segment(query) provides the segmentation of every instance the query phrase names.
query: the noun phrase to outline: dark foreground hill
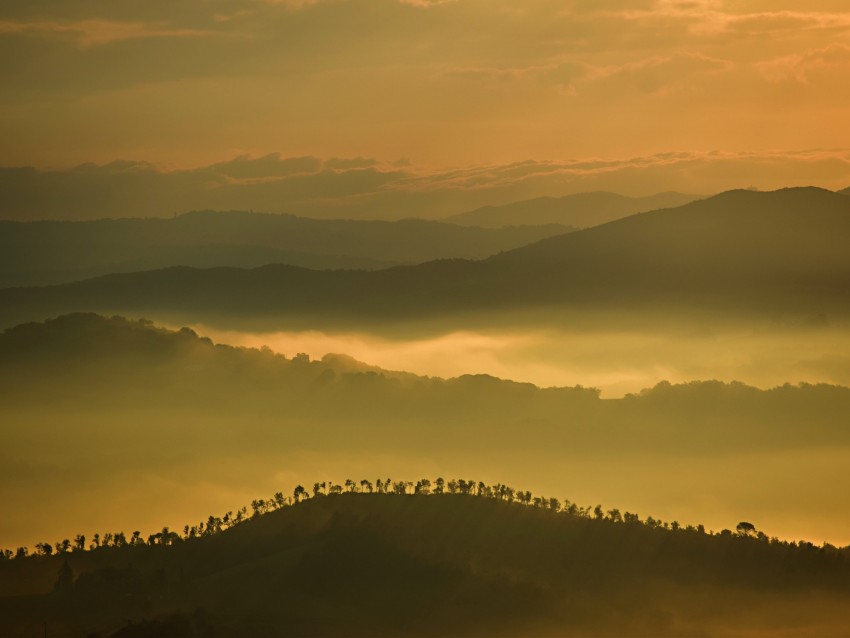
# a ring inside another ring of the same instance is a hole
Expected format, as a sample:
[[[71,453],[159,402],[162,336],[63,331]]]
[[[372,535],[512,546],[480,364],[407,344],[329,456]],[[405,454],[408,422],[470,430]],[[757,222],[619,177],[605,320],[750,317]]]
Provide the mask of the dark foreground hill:
[[[446,218],[451,223],[492,228],[533,224],[559,224],[580,228],[595,226],[641,212],[681,206],[695,200],[695,196],[673,192],[661,193],[646,197],[629,197],[607,192],[589,192],[555,198],[544,197],[497,206],[487,206]]]
[[[821,189],[788,189],[769,193],[735,191],[673,209],[641,214],[589,229],[552,238],[481,261],[446,260],[376,271],[318,271],[278,265],[248,270],[225,268],[205,270],[178,268],[104,277],[59,286],[0,290],[0,323],[7,325],[73,311],[138,314],[181,321],[217,321],[222,324],[273,323],[283,317],[311,328],[332,324],[369,324],[457,315],[525,311],[542,316],[540,308],[606,312],[607,318],[649,311],[707,311],[731,316],[752,313],[764,315],[846,316],[850,302],[850,198]]]
[[[850,564],[846,550],[772,541],[743,527],[739,533],[705,534],[701,529],[641,523],[616,511],[597,515],[566,512],[467,494],[418,495],[347,493],[313,498],[260,515],[213,534],[190,537],[166,531],[146,543],[0,561],[0,632],[5,638],[90,636],[184,638],[203,636],[442,636],[720,636],[845,636],[850,602]]]
[[[419,220],[403,220],[398,222],[311,219],[293,216],[241,212],[199,211],[168,219],[106,219],[82,222],[52,221],[24,222],[0,221],[0,286],[39,285],[66,282],[104,274],[145,270],[176,266],[207,268],[221,266],[252,268],[273,262],[317,269],[344,268],[365,269],[417,263],[444,258],[478,259],[571,230],[559,225],[497,229],[469,228],[447,223]]]

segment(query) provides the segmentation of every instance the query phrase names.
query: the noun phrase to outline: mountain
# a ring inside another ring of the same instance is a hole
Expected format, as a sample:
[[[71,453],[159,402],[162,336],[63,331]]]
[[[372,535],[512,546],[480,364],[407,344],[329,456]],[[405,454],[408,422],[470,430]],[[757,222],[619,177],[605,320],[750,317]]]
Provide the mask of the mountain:
[[[701,522],[719,529],[753,517],[768,529],[803,535],[798,522],[805,519],[818,540],[845,538],[850,495],[820,488],[825,483],[843,484],[848,478],[845,449],[850,445],[850,388],[821,385],[788,385],[767,390],[715,381],[660,385],[621,399],[602,399],[594,389],[576,387],[546,388],[476,374],[444,379],[382,370],[336,354],[316,361],[292,351],[289,356],[213,343],[189,330],[165,330],[146,321],[73,314],[44,322],[22,325],[0,334],[0,499],[6,506],[0,522],[0,548],[82,533],[124,528],[148,530],[231,508],[251,495],[318,469],[339,483],[349,474],[470,473],[491,481],[527,482],[549,492],[585,502],[614,501],[639,512],[663,515],[672,501],[676,518],[695,516],[695,504],[713,503]]]
[[[46,634],[59,638],[82,636],[189,638],[199,636],[539,636],[632,637],[770,635],[780,626],[784,636],[846,636],[846,610],[850,600],[850,566],[847,549],[778,542],[741,524],[738,533],[707,534],[700,528],[648,520],[643,524],[627,514],[552,509],[548,500],[535,507],[514,502],[513,490],[473,483],[472,492],[493,495],[437,494],[348,493],[315,497],[271,511],[230,526],[221,518],[209,518],[210,533],[198,537],[164,531],[148,542],[0,561],[0,633],[9,638]]]
[[[487,206],[445,218],[449,222],[457,224],[492,228],[534,224],[558,224],[580,228],[595,226],[641,212],[680,206],[699,198],[696,196],[673,192],[662,193],[645,197],[629,197],[607,192],[589,192],[555,198],[544,197],[497,206]]]
[[[283,317],[291,326],[370,325],[437,319],[450,315],[526,311],[546,322],[542,307],[606,313],[609,320],[642,312],[697,311],[726,315],[757,313],[769,317],[786,314],[845,316],[850,302],[850,251],[845,250],[850,231],[850,199],[815,187],[768,192],[733,191],[677,208],[643,213],[578,232],[553,237],[479,261],[439,260],[419,265],[371,271],[317,271],[275,264],[251,270],[221,268],[205,270],[177,268],[108,276],[51,287],[0,290],[0,326],[73,311],[134,314],[180,321],[218,322],[222,325],[278,325]]]
[[[212,267],[223,266],[251,268],[271,263],[282,263],[317,269],[368,269],[423,262],[441,258],[480,258],[571,230],[559,225],[497,229],[467,228],[452,224],[412,219],[395,222],[309,219],[294,216],[236,212],[199,211],[167,219],[107,219],[83,222],[63,222],[55,221],[21,222],[0,221],[0,286],[40,285],[66,282],[105,274],[155,269],[172,266]]]

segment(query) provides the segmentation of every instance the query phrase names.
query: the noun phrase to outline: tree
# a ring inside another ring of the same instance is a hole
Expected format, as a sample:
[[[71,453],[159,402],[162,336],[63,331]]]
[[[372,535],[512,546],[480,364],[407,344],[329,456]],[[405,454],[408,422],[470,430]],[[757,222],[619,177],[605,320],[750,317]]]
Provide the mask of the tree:
[[[79,534],[75,536],[74,543],[74,547],[75,551],[84,551],[85,549],[86,538],[83,534]]]
[[[435,481],[435,486],[434,494],[443,494],[445,489],[445,481],[442,477],[438,477]]]
[[[37,551],[39,555],[45,556],[49,556],[53,554],[53,547],[51,544],[44,542],[35,544],[36,551]]]
[[[748,537],[756,535],[756,527],[751,523],[744,521],[738,523],[736,527],[736,531],[740,536],[744,536]]]
[[[294,490],[293,494],[293,498],[296,504],[303,499],[308,497],[307,492],[303,486],[299,484]]]
[[[373,491],[373,486],[371,482],[367,480],[364,479],[360,481],[361,489],[368,492],[368,493],[372,493]]]

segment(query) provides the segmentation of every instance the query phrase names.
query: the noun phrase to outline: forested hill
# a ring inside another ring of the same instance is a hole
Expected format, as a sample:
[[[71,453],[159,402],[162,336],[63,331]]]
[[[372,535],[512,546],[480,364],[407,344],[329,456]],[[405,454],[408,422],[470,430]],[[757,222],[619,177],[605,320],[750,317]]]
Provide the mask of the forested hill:
[[[544,197],[496,206],[487,206],[449,217],[445,221],[465,225],[487,227],[501,227],[528,224],[559,224],[581,228],[595,226],[641,212],[680,206],[695,200],[695,196],[672,192],[662,193],[645,197],[629,197],[607,192],[591,192],[557,197]]]
[[[139,314],[179,321],[215,322],[230,326],[286,320],[310,326],[345,325],[367,326],[390,322],[458,317],[461,313],[538,312],[541,307],[594,311],[618,311],[630,318],[650,309],[704,310],[729,316],[757,313],[767,316],[797,313],[846,317],[850,311],[850,256],[845,239],[850,233],[850,198],[824,190],[810,188],[765,192],[732,191],[678,208],[641,214],[589,229],[554,237],[480,261],[445,260],[375,271],[318,271],[278,265],[248,270],[225,268],[202,270],[182,268],[109,276],[59,286],[0,290],[0,324],[8,325],[72,311]]]
[[[371,481],[344,488],[363,492],[325,495],[327,488],[293,506],[291,496],[270,507],[254,507],[256,515],[238,523],[242,516],[210,517],[207,525],[187,526],[183,533],[165,530],[146,541],[123,538],[89,550],[0,561],[0,633],[7,638],[41,635],[63,638],[75,636],[187,638],[201,636],[603,636],[769,636],[781,627],[783,636],[843,637],[850,600],[850,564],[846,550],[771,540],[743,521],[736,531],[710,534],[694,526],[640,519],[629,513],[578,510],[566,502],[536,499],[527,505],[516,502],[525,493],[463,481],[465,493],[426,495],[431,487],[401,483],[397,494],[373,493]]]
[[[365,462],[393,475],[414,471],[424,474],[468,472],[486,479],[531,484],[544,491],[574,484],[571,499],[616,502],[662,516],[658,503],[675,501],[677,516],[702,512],[699,503],[729,503],[724,511],[709,505],[701,522],[718,528],[748,517],[780,534],[842,542],[846,534],[834,521],[848,506],[848,494],[820,488],[845,477],[850,388],[824,385],[786,385],[767,390],[716,381],[658,385],[622,399],[602,399],[593,388],[544,388],[478,374],[445,379],[380,370],[337,354],[313,361],[305,355],[219,346],[189,330],[164,330],[147,322],[73,314],[0,333],[0,469],[0,499],[6,506],[0,525],[0,547],[13,547],[110,526],[150,531],[155,525],[181,525],[184,518],[231,507],[279,476],[300,477],[321,465],[335,480],[362,473]],[[804,530],[795,526],[805,515],[816,521]],[[625,493],[611,486],[626,484]]]
[[[370,269],[448,258],[478,259],[571,230],[563,225],[518,226],[504,229],[469,228],[449,223],[411,219],[393,222],[352,220],[319,220],[293,216],[236,211],[198,211],[166,219],[106,219],[82,222],[54,221],[22,222],[0,221],[0,286],[40,285],[66,282],[111,273],[149,270],[173,266],[208,268],[223,266],[250,268],[272,263],[281,263],[316,269]]]

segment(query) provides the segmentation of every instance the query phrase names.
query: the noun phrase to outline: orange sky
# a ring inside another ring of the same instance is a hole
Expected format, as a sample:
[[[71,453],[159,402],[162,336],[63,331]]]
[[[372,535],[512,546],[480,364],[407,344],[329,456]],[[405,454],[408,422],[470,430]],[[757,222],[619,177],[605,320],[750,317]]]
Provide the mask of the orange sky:
[[[200,166],[246,154],[281,152],[284,156],[369,157],[388,162],[407,157],[422,169],[535,160],[606,158],[620,161],[674,151],[770,154],[780,162],[785,154],[820,149],[816,164],[807,163],[808,182],[833,188],[850,184],[850,93],[850,11],[845,0],[613,0],[154,0],[133,3],[110,0],[6,0],[0,9],[3,84],[0,88],[0,166],[64,167],[88,161],[104,163],[118,158],[151,161],[166,167]],[[721,169],[708,190],[724,190],[728,176]],[[770,186],[763,171],[753,173],[753,186]]]

